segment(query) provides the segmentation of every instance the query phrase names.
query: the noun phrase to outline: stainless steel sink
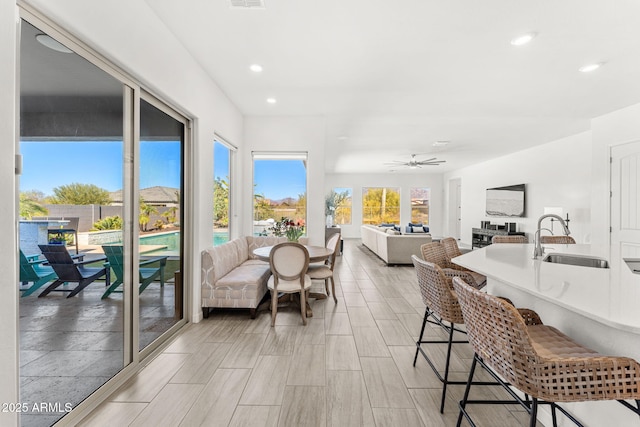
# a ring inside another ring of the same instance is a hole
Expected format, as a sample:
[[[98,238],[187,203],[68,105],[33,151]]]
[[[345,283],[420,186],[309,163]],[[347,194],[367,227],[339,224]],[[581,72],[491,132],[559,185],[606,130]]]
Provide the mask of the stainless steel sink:
[[[551,253],[543,258],[544,262],[588,267],[597,268],[609,268],[609,264],[607,260],[601,258],[579,255],[569,254]]]

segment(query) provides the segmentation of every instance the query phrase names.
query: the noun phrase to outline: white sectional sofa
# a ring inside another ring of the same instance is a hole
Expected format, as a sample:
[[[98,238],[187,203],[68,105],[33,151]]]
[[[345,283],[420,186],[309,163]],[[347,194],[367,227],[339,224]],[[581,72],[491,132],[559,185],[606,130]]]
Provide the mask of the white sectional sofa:
[[[421,256],[420,248],[422,244],[429,243],[432,241],[431,235],[427,233],[397,234],[390,232],[386,229],[372,225],[361,225],[361,237],[362,243],[384,261],[388,264],[412,264],[411,255]]]
[[[246,236],[231,240],[221,245],[208,248],[201,252],[201,305],[204,317],[208,317],[210,308],[249,308],[251,317],[255,318],[258,305],[267,292],[267,282],[271,272],[268,262],[258,260],[253,254],[253,250],[259,247],[270,246],[286,241],[286,237],[260,237]],[[299,242],[306,244],[306,238],[302,238]]]

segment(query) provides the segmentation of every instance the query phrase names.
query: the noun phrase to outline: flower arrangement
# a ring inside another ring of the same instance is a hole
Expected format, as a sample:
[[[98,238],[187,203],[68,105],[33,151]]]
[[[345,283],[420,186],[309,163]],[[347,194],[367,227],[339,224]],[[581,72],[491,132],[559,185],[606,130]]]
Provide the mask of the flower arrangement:
[[[267,229],[272,232],[274,236],[280,237],[285,236],[287,237],[288,241],[297,241],[304,233],[305,228],[303,220],[299,219],[295,221],[286,217],[282,217],[280,221],[275,222],[273,226]]]

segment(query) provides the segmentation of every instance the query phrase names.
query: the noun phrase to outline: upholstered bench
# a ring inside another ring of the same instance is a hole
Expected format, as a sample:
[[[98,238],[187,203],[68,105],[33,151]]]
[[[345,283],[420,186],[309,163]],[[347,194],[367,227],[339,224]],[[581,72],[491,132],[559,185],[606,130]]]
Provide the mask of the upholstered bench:
[[[253,250],[259,247],[270,246],[288,240],[284,237],[260,237],[246,236],[231,240],[221,245],[208,248],[201,252],[201,304],[204,318],[208,317],[210,308],[249,308],[251,317],[255,319],[257,307],[267,292],[267,282],[271,273],[268,262],[258,260],[253,254]]]

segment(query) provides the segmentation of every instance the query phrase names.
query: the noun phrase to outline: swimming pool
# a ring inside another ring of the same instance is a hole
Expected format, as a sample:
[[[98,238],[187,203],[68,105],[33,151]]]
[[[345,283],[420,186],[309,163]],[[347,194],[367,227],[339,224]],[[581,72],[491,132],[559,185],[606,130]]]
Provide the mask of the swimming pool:
[[[171,251],[175,251],[179,250],[180,232],[176,232],[162,233],[150,235],[140,236],[140,245],[159,245],[166,246],[166,250]],[[213,246],[221,245],[229,240],[228,231],[214,231],[213,236]]]

